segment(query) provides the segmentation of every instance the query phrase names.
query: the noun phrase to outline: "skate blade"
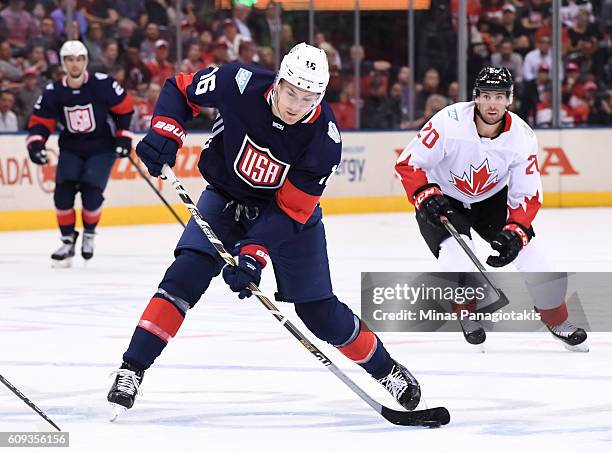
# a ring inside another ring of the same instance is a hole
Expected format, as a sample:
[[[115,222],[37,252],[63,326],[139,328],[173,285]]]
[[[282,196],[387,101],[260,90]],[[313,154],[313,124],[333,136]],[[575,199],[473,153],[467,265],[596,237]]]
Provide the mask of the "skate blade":
[[[589,348],[586,342],[576,345],[571,345],[567,344],[561,340],[560,340],[563,344],[566,350],[573,352],[585,353],[589,352]]]
[[[72,266],[72,258],[67,258],[63,260],[56,260],[52,259],[51,262],[51,267],[56,269],[69,268]]]
[[[109,421],[112,422],[116,421],[118,418],[127,412],[128,409],[125,407],[117,404],[111,403],[112,409],[112,413],[110,418]]]

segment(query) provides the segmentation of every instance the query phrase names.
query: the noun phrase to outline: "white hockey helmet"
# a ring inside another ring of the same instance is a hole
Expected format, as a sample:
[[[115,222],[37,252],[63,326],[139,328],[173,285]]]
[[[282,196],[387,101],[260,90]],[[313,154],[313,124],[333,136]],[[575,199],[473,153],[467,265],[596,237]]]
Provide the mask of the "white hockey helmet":
[[[67,73],[67,69],[64,62],[64,58],[67,56],[78,56],[83,55],[85,58],[85,64],[84,71],[87,67],[88,61],[88,51],[84,44],[80,41],[76,40],[70,40],[65,42],[62,46],[60,50],[60,58],[63,70]]]
[[[302,42],[293,47],[283,58],[278,72],[276,77],[275,88],[281,80],[285,80],[295,86],[302,89],[318,94],[318,98],[313,108],[317,106],[323,99],[330,76],[327,56],[323,50]]]

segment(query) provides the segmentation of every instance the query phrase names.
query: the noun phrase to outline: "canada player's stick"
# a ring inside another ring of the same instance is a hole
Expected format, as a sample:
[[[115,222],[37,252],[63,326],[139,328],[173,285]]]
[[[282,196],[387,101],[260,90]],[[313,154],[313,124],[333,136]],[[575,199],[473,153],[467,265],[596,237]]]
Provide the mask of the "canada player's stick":
[[[166,200],[161,193],[157,189],[150,180],[140,167],[134,160],[131,155],[128,155],[128,159],[129,159],[131,163],[146,182],[157,195],[164,204],[170,211],[179,223],[185,228],[185,224],[178,215],[172,207]]]
[[[54,427],[58,431],[62,431],[44,412],[33,403],[14,386],[0,374],[0,382],[1,382],[18,397],[27,405],[32,409],[45,420]]]
[[[490,312],[496,311],[509,303],[507,296],[503,292],[503,291],[495,286],[487,275],[487,271],[470,248],[461,237],[457,230],[447,217],[442,215],[440,218],[441,223],[459,244],[477,268],[487,283],[497,295],[498,300],[491,304],[487,305],[481,310],[476,309],[477,312],[483,311]]]
[[[248,288],[279,322],[312,354],[364,401],[391,423],[407,426],[415,426],[436,427],[449,423],[450,415],[447,409],[443,407],[439,407],[416,411],[398,411],[385,407],[373,399],[347,376],[326,356],[297,329],[258,288],[254,283],[250,283]],[[196,206],[169,166],[164,165],[161,172],[172,184],[184,204],[191,213],[192,217],[225,262],[231,266],[236,266],[236,262],[233,256],[228,253],[210,226],[204,219]]]

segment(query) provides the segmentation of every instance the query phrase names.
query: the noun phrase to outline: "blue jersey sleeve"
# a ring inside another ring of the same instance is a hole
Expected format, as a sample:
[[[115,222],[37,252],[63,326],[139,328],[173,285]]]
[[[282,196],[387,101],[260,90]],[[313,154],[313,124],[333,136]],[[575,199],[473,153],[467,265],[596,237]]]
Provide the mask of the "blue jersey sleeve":
[[[113,78],[105,75],[103,80],[103,84],[108,104],[108,109],[117,127],[117,132],[120,136],[125,131],[129,130],[132,116],[134,112],[132,96]]]
[[[180,74],[167,80],[161,92],[154,110],[154,117],[158,116],[172,118],[184,127],[185,122],[190,118],[199,115],[202,106],[218,108],[222,102],[228,85],[232,81],[236,71],[236,65],[226,65],[222,67],[210,67],[191,74]]]
[[[48,139],[49,135],[55,131],[57,119],[59,115],[58,107],[55,98],[54,86],[49,83],[41,96],[37,100],[33,108],[33,111],[28,121],[27,127],[29,134],[28,142],[32,136],[44,142]]]
[[[244,243],[256,243],[266,247],[283,241],[300,232],[314,211],[331,175],[335,172],[340,162],[341,154],[341,145],[340,136],[334,122],[330,120],[327,125],[328,133],[320,134],[307,149],[301,161],[290,170],[287,178],[275,195],[275,201],[268,206],[259,219],[248,232]]]

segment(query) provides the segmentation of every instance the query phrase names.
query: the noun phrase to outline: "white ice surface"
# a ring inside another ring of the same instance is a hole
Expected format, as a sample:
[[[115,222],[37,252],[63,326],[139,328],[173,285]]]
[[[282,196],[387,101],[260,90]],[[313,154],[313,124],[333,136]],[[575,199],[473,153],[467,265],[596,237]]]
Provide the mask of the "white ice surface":
[[[50,269],[49,255],[59,244],[56,231],[0,233],[0,371],[72,436],[70,451],[79,452],[343,452],[535,452],[562,451],[612,452],[612,333],[591,333],[589,354],[570,354],[545,333],[489,334],[485,354],[476,353],[455,333],[384,333],[380,335],[394,357],[410,368],[420,380],[428,406],[445,405],[451,410],[452,423],[440,429],[428,430],[393,426],[376,414],[321,365],[256,301],[239,302],[218,279],[187,318],[180,332],[145,376],[143,391],[134,408],[113,425],[107,421],[110,411],[105,397],[111,382],[106,376],[117,367],[139,317],[172,257],[171,251],[181,231],[177,225],[100,228],[95,258],[85,266],[79,257],[71,270]],[[330,216],[325,219],[334,287],[338,297],[359,312],[360,271],[418,271],[438,269],[409,214]],[[536,223],[537,239],[561,269],[577,271],[612,271],[611,209],[542,210]],[[39,417],[0,384],[0,431],[36,431],[43,426]],[[316,344],[355,381],[383,403],[396,408],[388,395],[370,378],[331,347]],[[302,331],[307,332],[289,305],[279,303],[281,309]],[[270,271],[265,274],[262,289],[271,296],[275,290]],[[481,258],[486,256],[486,247],[479,241]]]

